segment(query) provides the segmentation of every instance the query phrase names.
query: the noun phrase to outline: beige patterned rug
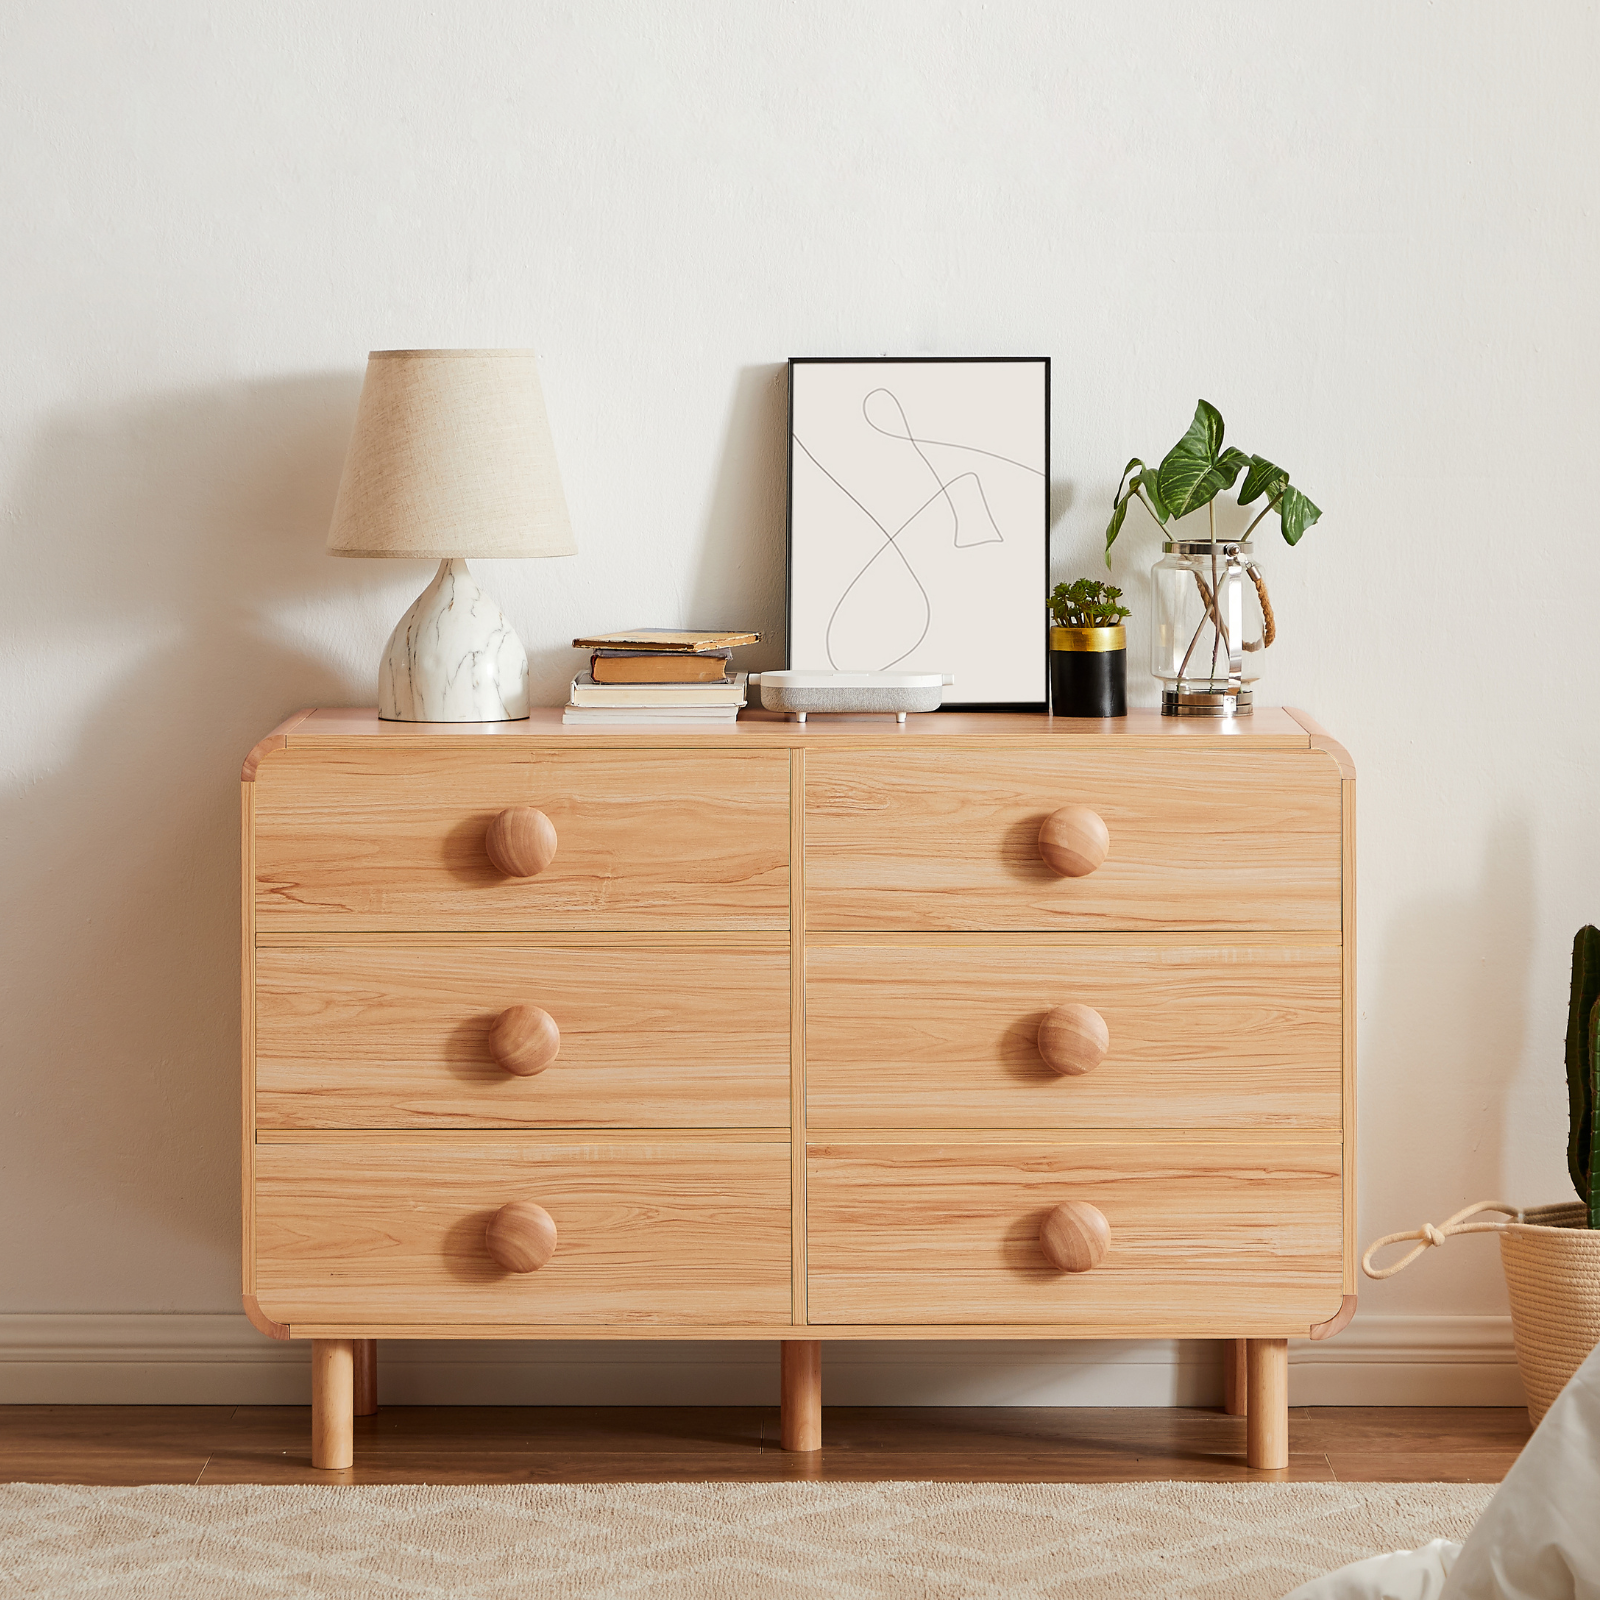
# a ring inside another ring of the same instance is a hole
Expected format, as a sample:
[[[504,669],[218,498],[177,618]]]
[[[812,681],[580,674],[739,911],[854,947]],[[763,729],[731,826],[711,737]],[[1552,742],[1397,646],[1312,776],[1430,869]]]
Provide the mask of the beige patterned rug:
[[[280,1596],[441,1600],[774,1600],[813,1595],[855,1600],[959,1600],[1021,1596],[1039,1600],[1274,1600],[1310,1577],[1367,1555],[1465,1534],[1492,1494],[1492,1485],[1159,1483],[1079,1485],[885,1483],[707,1484],[502,1487],[154,1487],[0,1486],[0,1591],[6,1598],[104,1596],[124,1600],[275,1600]]]

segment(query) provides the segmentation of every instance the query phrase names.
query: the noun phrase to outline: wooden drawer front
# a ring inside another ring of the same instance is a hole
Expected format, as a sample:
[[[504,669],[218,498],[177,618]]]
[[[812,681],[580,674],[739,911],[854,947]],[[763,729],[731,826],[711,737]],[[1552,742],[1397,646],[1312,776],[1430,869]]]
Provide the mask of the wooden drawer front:
[[[961,945],[811,947],[807,953],[806,1045],[808,1118],[811,1128],[1278,1127],[1338,1129],[1341,1115],[1340,949],[1336,947],[1089,945],[1042,945],[993,940]],[[1080,1076],[1061,1076],[1045,1064],[1038,1049],[1039,1024],[1051,1008],[1075,1002],[1097,1010],[1110,1032],[1109,1049],[1096,1067]]]
[[[811,749],[806,757],[806,881],[808,929],[1264,929],[1336,931],[1340,926],[1341,788],[1338,770],[1317,754],[1133,750],[1120,755],[1009,751],[973,753],[911,750],[885,755]],[[1073,804],[1092,808],[1110,829],[1110,857],[1084,878],[1058,877],[1038,856],[1039,826],[1054,810]]]
[[[446,748],[416,752],[282,751],[262,761],[255,784],[258,930],[778,930],[788,926],[789,777],[787,751],[693,753],[678,751],[518,751],[466,740]],[[487,827],[504,808],[535,807],[550,817],[559,838],[554,860],[536,877],[515,880],[500,874],[484,853]]]
[[[584,1143],[567,1140],[497,1142],[434,1133],[405,1140],[357,1139],[332,1143],[258,1145],[256,1153],[256,1285],[262,1310],[279,1322],[353,1320],[374,1324],[430,1322],[630,1326],[785,1322],[791,1315],[789,1148],[786,1143],[699,1141]],[[554,1258],[526,1275],[504,1271],[486,1252],[484,1229],[502,1204],[530,1200],[551,1213],[559,1233]]]
[[[265,1128],[580,1127],[786,1127],[789,1122],[789,957],[786,949],[466,948],[262,948],[257,955],[257,1125]],[[561,1033],[555,1062],[534,1076],[517,1076],[491,1059],[488,1030],[502,1010],[520,1003],[547,1010]]]
[[[813,1144],[808,1151],[809,1320],[821,1324],[1045,1324],[1133,1336],[1298,1333],[1338,1312],[1342,1298],[1340,1153],[1337,1145],[979,1143]],[[1110,1223],[1110,1249],[1100,1265],[1082,1274],[1051,1269],[1037,1242],[1042,1217],[1067,1200],[1087,1201]]]

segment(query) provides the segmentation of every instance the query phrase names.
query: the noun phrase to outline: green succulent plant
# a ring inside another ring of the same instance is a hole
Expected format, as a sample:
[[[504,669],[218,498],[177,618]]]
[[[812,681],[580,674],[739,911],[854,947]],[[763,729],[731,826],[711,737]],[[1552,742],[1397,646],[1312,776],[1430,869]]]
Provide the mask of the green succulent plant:
[[[1121,530],[1130,502],[1137,497],[1160,526],[1207,505],[1212,509],[1212,535],[1215,539],[1215,496],[1232,486],[1243,471],[1237,503],[1246,507],[1264,494],[1267,502],[1238,541],[1242,543],[1269,513],[1277,511],[1284,539],[1292,547],[1321,516],[1320,509],[1289,482],[1289,473],[1264,458],[1223,445],[1224,421],[1216,407],[1201,398],[1189,428],[1156,467],[1147,466],[1141,458],[1132,458],[1122,473],[1106,533],[1105,558],[1108,569],[1111,563],[1111,548]]]
[[[1116,625],[1131,614],[1129,609],[1116,603],[1123,595],[1120,588],[1088,579],[1080,579],[1070,584],[1060,582],[1050,594],[1049,610],[1057,625],[1069,627],[1103,627]]]

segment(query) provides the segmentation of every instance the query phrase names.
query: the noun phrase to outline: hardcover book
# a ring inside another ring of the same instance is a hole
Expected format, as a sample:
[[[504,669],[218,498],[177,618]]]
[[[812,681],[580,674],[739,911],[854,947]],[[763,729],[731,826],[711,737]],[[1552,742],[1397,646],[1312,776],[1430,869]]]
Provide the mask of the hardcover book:
[[[578,638],[573,641],[574,648],[591,649],[630,649],[657,652],[685,652],[696,653],[760,642],[759,632],[703,632],[691,630],[656,629],[638,629]]]

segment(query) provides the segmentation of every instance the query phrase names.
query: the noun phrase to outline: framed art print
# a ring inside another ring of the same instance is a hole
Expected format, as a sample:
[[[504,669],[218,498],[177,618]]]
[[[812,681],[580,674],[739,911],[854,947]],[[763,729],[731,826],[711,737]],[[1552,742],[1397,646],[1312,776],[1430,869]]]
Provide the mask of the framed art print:
[[[943,699],[948,708],[1044,710],[1047,696],[1050,359],[1049,358],[790,359],[787,665],[794,670],[940,672],[955,678]]]

